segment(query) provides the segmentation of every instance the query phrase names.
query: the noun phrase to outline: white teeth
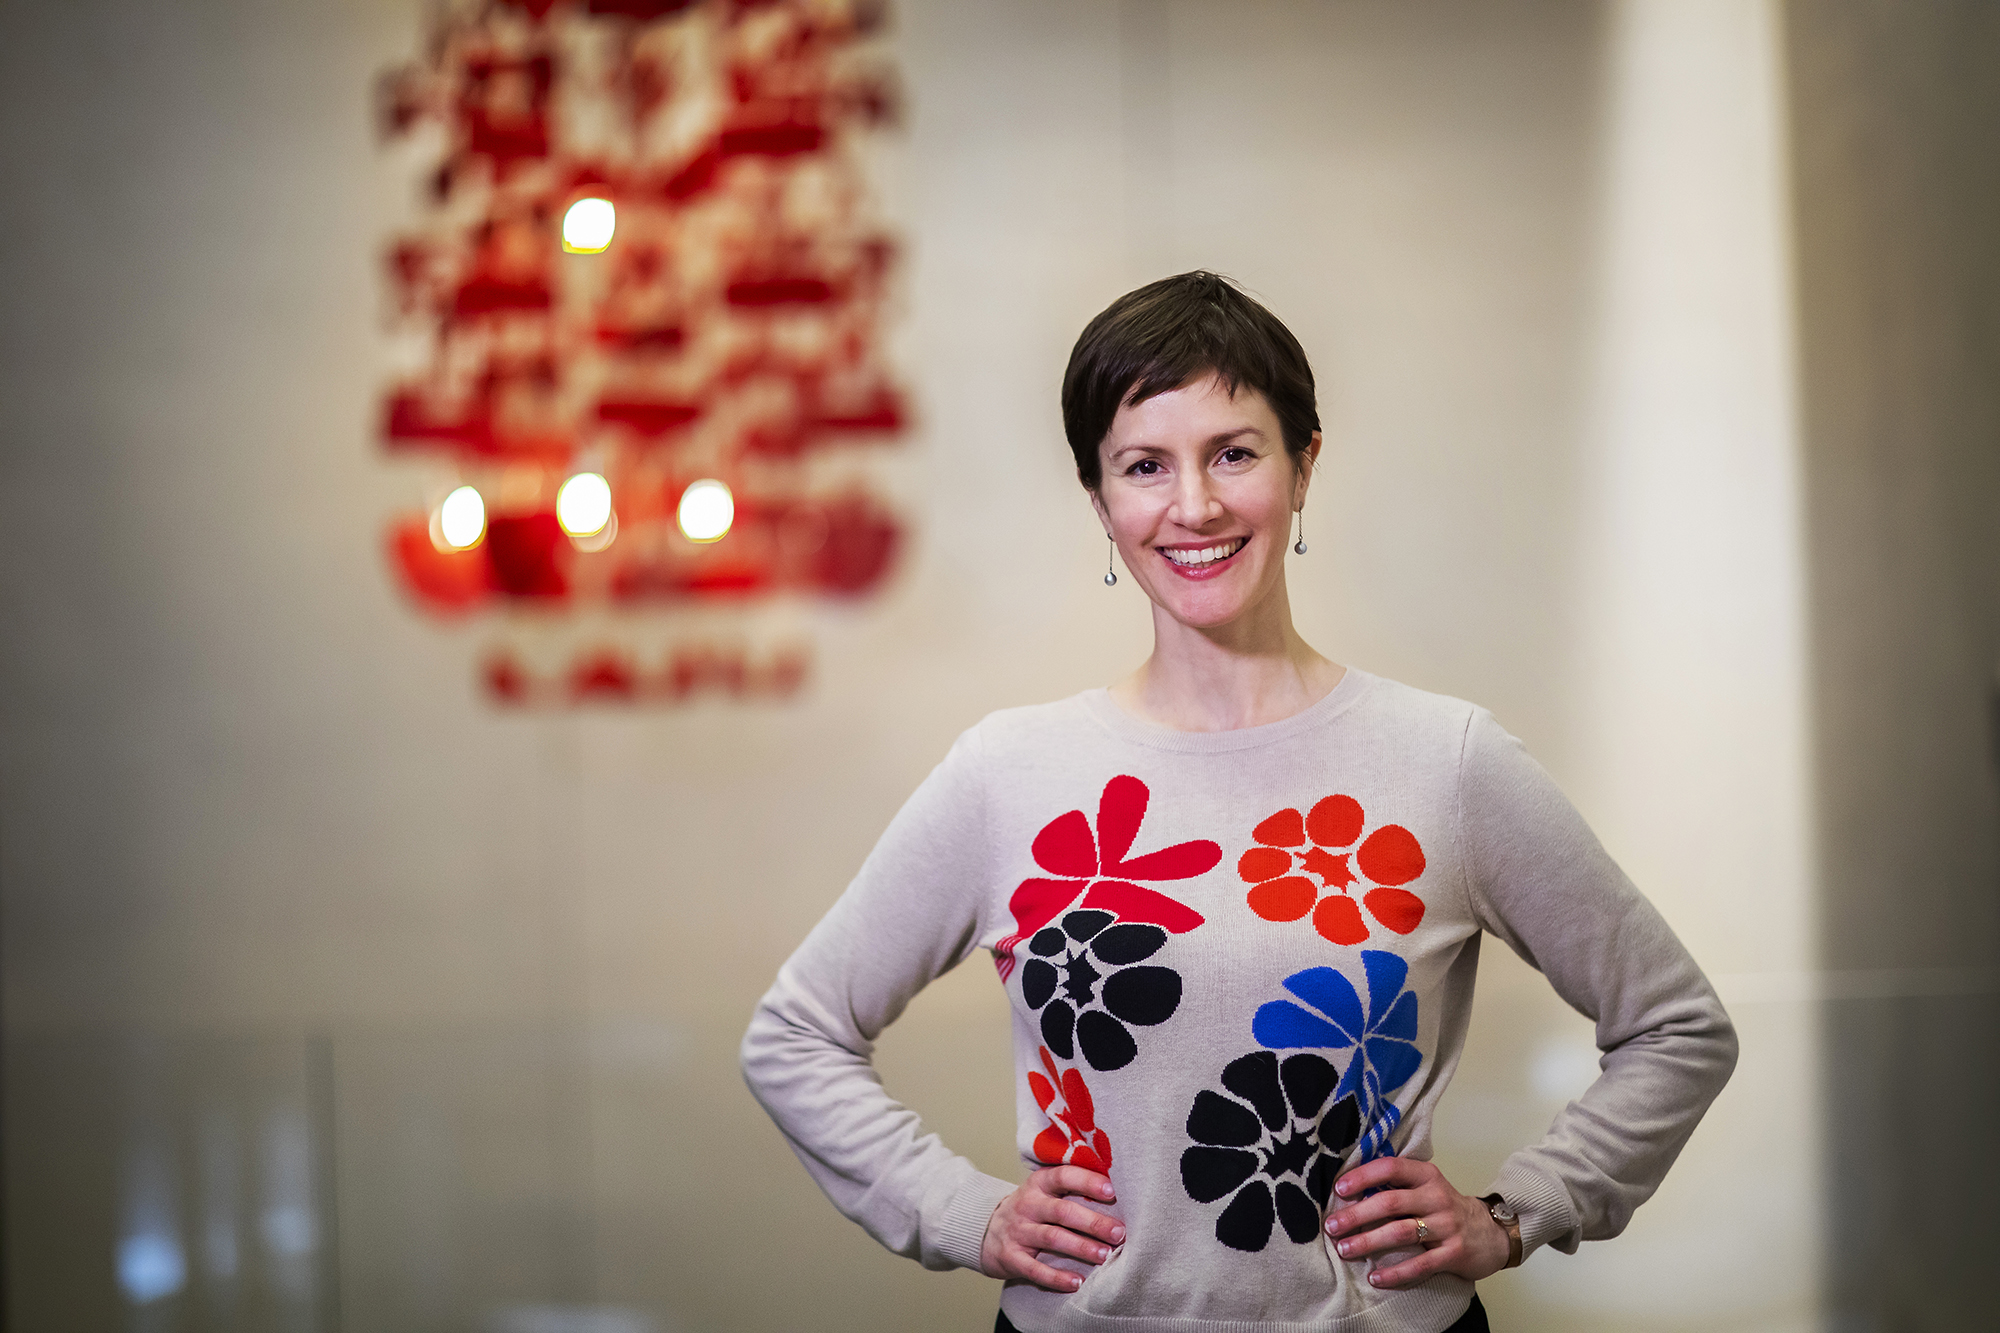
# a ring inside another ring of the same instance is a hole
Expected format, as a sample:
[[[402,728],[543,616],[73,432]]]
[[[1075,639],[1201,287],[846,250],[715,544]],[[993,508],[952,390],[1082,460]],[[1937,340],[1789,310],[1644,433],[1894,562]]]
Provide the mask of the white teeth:
[[[1198,550],[1168,550],[1162,551],[1170,561],[1183,566],[1199,566],[1213,563],[1231,556],[1241,549],[1247,539],[1238,539],[1228,543]]]

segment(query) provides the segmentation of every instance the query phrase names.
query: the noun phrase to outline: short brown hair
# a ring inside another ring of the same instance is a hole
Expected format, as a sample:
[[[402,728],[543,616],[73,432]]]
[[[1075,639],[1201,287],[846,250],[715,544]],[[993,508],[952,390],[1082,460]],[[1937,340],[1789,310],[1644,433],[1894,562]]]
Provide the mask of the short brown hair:
[[[1202,374],[1213,374],[1232,395],[1244,386],[1261,392],[1279,420],[1284,445],[1296,464],[1310,446],[1312,434],[1320,429],[1312,370],[1298,340],[1271,312],[1225,277],[1198,270],[1159,280],[1121,296],[1087,325],[1074,347],[1062,382],[1061,398],[1065,430],[1082,484],[1095,492],[1102,480],[1098,449],[1120,408],[1178,388]]]

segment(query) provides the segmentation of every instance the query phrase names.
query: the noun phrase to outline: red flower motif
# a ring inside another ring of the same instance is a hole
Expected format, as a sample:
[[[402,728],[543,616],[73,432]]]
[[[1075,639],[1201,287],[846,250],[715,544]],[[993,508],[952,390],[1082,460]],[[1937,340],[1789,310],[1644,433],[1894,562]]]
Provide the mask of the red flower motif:
[[[1366,822],[1361,805],[1351,797],[1335,794],[1320,801],[1304,816],[1296,809],[1283,809],[1257,825],[1252,834],[1257,844],[1239,858],[1238,875],[1252,886],[1247,903],[1261,918],[1276,922],[1296,921],[1311,913],[1318,932],[1332,943],[1351,946],[1366,941],[1371,931],[1362,916],[1362,905],[1379,924],[1398,934],[1409,934],[1421,922],[1426,908],[1422,900],[1402,886],[1420,877],[1427,863],[1417,838],[1400,825],[1383,825],[1354,847]],[[1358,906],[1348,890],[1363,879],[1372,884]]]
[[[1127,859],[1151,795],[1142,781],[1122,774],[1109,780],[1101,795],[1095,833],[1081,810],[1068,811],[1045,826],[1032,842],[1032,854],[1040,868],[1062,878],[1031,878],[1022,882],[1009,901],[1018,929],[994,945],[995,964],[1003,980],[1012,974],[1015,947],[1083,897],[1081,906],[1109,911],[1123,921],[1156,924],[1173,933],[1183,933],[1203,924],[1204,918],[1191,908],[1163,894],[1130,881],[1187,879],[1205,874],[1221,861],[1220,845],[1208,840],[1191,841]]]
[[[1031,1148],[1036,1159],[1048,1165],[1073,1164],[1102,1173],[1108,1173],[1112,1158],[1110,1142],[1105,1132],[1095,1124],[1093,1099],[1080,1072],[1073,1068],[1059,1072],[1050,1052],[1044,1047],[1038,1049],[1047,1076],[1031,1070],[1027,1077],[1034,1099],[1051,1122],[1035,1139]],[[1050,1109],[1060,1099],[1060,1109]]]

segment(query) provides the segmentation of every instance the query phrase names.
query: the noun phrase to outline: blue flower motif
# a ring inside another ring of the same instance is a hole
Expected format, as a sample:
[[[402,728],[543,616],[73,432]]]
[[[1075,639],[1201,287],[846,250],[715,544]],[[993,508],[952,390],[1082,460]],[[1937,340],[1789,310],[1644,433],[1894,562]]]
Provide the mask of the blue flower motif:
[[[1315,967],[1293,974],[1282,983],[1303,1005],[1280,999],[1260,1006],[1253,1020],[1253,1037],[1269,1049],[1355,1049],[1333,1099],[1355,1092],[1364,1110],[1365,1127],[1352,1160],[1356,1164],[1393,1152],[1387,1144],[1402,1115],[1387,1097],[1406,1083],[1421,1065],[1423,1056],[1415,1044],[1418,1027],[1417,995],[1404,989],[1409,964],[1388,951],[1363,950],[1361,956],[1369,997],[1365,1014],[1359,995],[1345,976],[1331,967]]]

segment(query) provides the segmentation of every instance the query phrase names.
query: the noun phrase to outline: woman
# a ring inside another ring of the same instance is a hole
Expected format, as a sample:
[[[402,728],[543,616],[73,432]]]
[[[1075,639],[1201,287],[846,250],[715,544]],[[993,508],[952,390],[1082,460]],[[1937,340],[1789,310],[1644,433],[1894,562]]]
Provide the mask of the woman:
[[[1482,710],[1343,667],[1310,648],[1292,628],[1284,555],[1321,446],[1311,372],[1299,343],[1268,311],[1222,279],[1199,271],[1153,283],[1116,301],[1083,331],[1063,382],[1064,421],[1082,484],[1125,566],[1153,603],[1154,653],[1124,681],[1054,704],[996,712],[966,733],[896,817],[848,890],[780,972],[745,1036],[744,1067],[752,1088],[833,1202],[889,1247],[933,1267],[968,1266],[1003,1279],[1001,1330],[1485,1329],[1472,1283],[1545,1246],[1616,1235],[1658,1182],[1734,1065],[1735,1034],[1701,971],[1534,761]],[[1465,1195],[1429,1162],[1433,1112],[1453,1072],[1468,1023],[1481,931],[1495,933],[1596,1023],[1603,1073],[1538,1142],[1513,1154],[1484,1195]],[[872,1041],[922,986],[979,948],[990,952],[1013,1009],[1019,1144],[1031,1171],[1020,1185],[981,1174],[884,1093],[867,1059]]]

